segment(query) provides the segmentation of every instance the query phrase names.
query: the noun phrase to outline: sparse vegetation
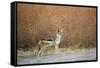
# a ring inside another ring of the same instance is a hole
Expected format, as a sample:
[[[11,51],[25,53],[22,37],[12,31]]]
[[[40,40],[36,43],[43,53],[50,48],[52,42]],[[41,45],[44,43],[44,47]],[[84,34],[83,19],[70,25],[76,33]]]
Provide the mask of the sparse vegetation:
[[[31,5],[23,4],[18,4],[17,14],[18,18],[17,23],[18,21],[17,28],[17,40],[18,56],[29,55],[36,55],[37,49],[38,51],[38,47],[37,45],[39,40],[42,39],[43,39],[56,33],[54,32],[58,30],[58,28],[62,28],[64,29],[63,33],[64,32],[62,40],[59,47],[61,52],[67,52],[79,49],[94,48],[96,47],[96,10],[95,8],[91,8],[75,7],[65,7],[55,6],[34,5],[36,6],[29,4]],[[44,50],[47,50],[43,52],[51,53],[49,52],[53,53],[53,47],[51,47]]]

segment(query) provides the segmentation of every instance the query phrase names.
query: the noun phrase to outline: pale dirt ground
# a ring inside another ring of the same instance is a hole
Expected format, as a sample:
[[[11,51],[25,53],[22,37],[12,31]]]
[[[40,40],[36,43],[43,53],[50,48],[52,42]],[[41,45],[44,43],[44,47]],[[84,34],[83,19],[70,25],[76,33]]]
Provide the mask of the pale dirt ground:
[[[96,49],[94,48],[90,48],[92,49],[83,49],[79,50],[79,49],[74,51],[68,50],[65,52],[64,53],[65,50],[64,49],[60,49],[59,53],[57,54],[44,54],[44,55],[40,57],[35,55],[31,52],[30,51],[26,52],[24,52],[24,53],[20,51],[20,55],[19,53],[17,60],[18,65],[25,64],[33,64],[44,63],[48,63],[63,62],[67,62],[80,61],[95,60],[96,60]]]

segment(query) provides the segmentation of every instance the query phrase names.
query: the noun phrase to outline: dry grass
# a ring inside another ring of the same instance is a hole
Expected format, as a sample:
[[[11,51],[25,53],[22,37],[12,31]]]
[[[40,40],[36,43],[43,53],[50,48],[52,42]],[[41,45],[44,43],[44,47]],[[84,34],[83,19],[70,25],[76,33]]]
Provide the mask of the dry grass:
[[[77,44],[72,47],[73,46],[62,48],[60,46],[58,53],[59,54],[70,54],[74,53],[74,54],[85,50],[89,50],[93,48],[86,48],[84,47],[82,48],[81,44],[83,43],[81,42],[80,42]],[[38,48],[36,46],[35,48],[33,47],[31,48],[23,49],[21,48],[17,50],[18,57],[19,56],[24,56],[22,57],[31,56],[37,56]],[[54,47],[49,47],[45,48],[42,52],[43,55],[50,55],[55,54],[55,50]],[[94,48],[96,47],[92,47]]]
[[[17,33],[17,44],[18,51],[21,47],[23,51],[33,51],[33,53],[36,53],[38,48],[37,49],[37,44],[39,40],[46,38],[55,34],[58,29],[63,28],[64,31],[62,40],[60,46],[60,47],[62,51],[65,50],[64,52],[68,50],[71,51],[74,49],[91,48],[96,47],[96,10],[95,8],[91,8],[73,7],[68,7],[52,6],[48,6],[40,5],[42,6],[37,5],[33,6],[33,5],[22,4],[18,4],[17,15]],[[49,51],[53,51],[51,46],[51,50],[46,50]]]

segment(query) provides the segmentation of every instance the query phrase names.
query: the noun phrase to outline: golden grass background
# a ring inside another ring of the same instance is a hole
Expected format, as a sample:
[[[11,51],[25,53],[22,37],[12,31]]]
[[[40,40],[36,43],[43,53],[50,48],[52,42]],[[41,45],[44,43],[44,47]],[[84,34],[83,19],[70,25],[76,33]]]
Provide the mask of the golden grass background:
[[[30,48],[34,48],[36,47],[39,40],[47,37],[51,35],[54,35],[57,30],[63,28],[64,32],[63,34],[63,38],[60,44],[60,47],[67,48],[95,48],[96,46],[96,8],[88,7],[82,7],[66,6],[61,6],[45,5],[28,4],[18,4],[17,7],[17,47],[18,49],[21,48],[25,49]]]

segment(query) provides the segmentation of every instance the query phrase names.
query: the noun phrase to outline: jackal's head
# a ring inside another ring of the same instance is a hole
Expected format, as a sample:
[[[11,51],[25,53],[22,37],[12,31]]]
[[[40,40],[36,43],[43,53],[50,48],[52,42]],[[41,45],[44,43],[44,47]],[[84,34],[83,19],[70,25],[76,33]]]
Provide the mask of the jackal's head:
[[[63,29],[58,29],[58,32],[62,33],[63,31]]]

